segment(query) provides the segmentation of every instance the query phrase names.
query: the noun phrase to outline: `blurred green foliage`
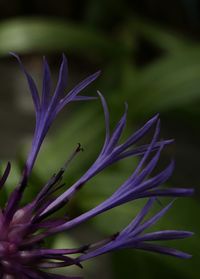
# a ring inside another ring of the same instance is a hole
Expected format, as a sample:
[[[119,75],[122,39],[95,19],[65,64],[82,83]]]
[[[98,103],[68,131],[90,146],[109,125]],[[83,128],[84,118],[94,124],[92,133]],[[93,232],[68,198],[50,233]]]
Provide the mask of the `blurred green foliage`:
[[[104,6],[98,1],[94,1],[96,5],[89,1],[88,13],[84,24],[73,23],[53,18],[20,18],[8,20],[0,23],[0,53],[2,57],[7,55],[9,51],[16,51],[22,55],[31,54],[50,54],[62,52],[84,58],[94,65],[101,65],[103,72],[103,76],[98,82],[98,88],[107,96],[112,111],[112,115],[115,121],[123,110],[123,103],[126,99],[129,104],[129,119],[132,119],[126,133],[130,133],[140,122],[158,111],[172,119],[173,114],[178,112],[184,119],[185,115],[195,121],[196,117],[200,117],[200,111],[197,106],[200,102],[200,44],[164,29],[146,20],[130,16],[122,21],[117,31],[110,34],[101,30],[97,25],[103,19],[94,15]],[[80,141],[87,151],[80,155],[72,165],[65,177],[68,186],[83,173],[92,162],[100,147],[99,139],[103,139],[104,128],[99,103],[80,106],[74,113],[70,113],[68,123],[63,123],[54,135],[45,143],[30,182],[30,186],[25,198],[30,199],[38,189],[35,185],[41,185],[54,172],[59,168],[76,143]],[[145,278],[165,278],[198,279],[200,275],[198,267],[200,244],[199,236],[200,230],[198,224],[197,215],[200,209],[199,201],[184,199],[179,201],[158,226],[169,228],[182,228],[195,231],[196,235],[193,239],[174,244],[195,255],[187,262],[163,256],[157,256],[133,251],[116,253],[111,256],[114,278],[132,278],[132,273],[134,277]],[[97,204],[110,194],[130,173],[136,163],[136,158],[118,164],[95,179],[82,190],[71,206],[75,213],[84,211]],[[112,233],[126,225],[141,207],[142,202],[137,202],[116,209],[90,222],[89,226],[103,234]],[[153,59],[145,61],[140,61],[141,51],[143,44],[154,50]],[[14,185],[19,174],[19,169],[23,161],[22,156],[14,166],[9,185]],[[111,226],[109,220],[116,220]],[[196,110],[192,109],[196,106]]]

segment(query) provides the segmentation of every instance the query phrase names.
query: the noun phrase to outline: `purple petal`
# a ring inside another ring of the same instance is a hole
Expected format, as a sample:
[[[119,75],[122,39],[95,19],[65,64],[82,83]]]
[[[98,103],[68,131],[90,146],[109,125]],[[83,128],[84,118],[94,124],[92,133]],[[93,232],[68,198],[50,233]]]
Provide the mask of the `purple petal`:
[[[12,52],[9,53],[16,58],[19,64],[21,69],[24,73],[26,77],[30,90],[34,104],[36,112],[38,113],[40,109],[40,100],[37,88],[34,81],[27,71],[25,69],[21,61],[21,60],[18,55]]]
[[[100,98],[102,105],[104,113],[105,121],[106,134],[105,139],[104,146],[101,152],[102,153],[103,153],[107,145],[110,138],[110,119],[108,107],[105,99],[103,95],[98,91],[98,94]]]
[[[64,224],[50,230],[50,233],[54,233],[66,230],[78,225],[79,224],[95,216],[112,208],[120,205],[137,198],[139,194],[136,193],[141,190],[141,186],[137,187],[133,188],[126,192],[124,189],[123,193],[124,192],[123,196],[120,188],[109,198],[102,203],[97,206],[89,211],[79,216],[72,220],[67,222]],[[158,177],[162,180],[160,181],[165,180],[166,176],[170,173],[168,170],[169,166],[167,169],[167,175],[165,175],[165,173],[161,175],[159,173]],[[142,183],[142,188],[146,189],[148,185],[149,188],[156,185],[150,183],[144,182],[144,187]],[[50,209],[47,208],[47,211],[51,209],[53,202],[51,206],[50,204]],[[156,178],[154,182],[158,180],[157,175]],[[45,214],[45,210],[44,212],[41,214]],[[59,201],[60,196],[57,200]],[[57,201],[56,205],[59,204]]]
[[[127,110],[128,108],[126,103],[125,110],[125,111],[122,117],[119,122],[118,122],[112,135],[108,143],[108,144],[105,149],[105,153],[108,154],[106,153],[111,153],[114,148],[118,142],[124,129],[126,124]]]
[[[142,166],[145,162],[150,154],[159,134],[160,129],[159,128],[160,125],[158,120],[156,127],[154,135],[152,140],[145,153],[143,157],[139,163],[137,167],[133,173],[130,177],[116,192],[116,193],[121,195],[129,190],[129,189],[134,188],[134,191],[136,191],[142,187],[140,185],[138,186],[136,186],[144,180],[146,176],[150,174],[150,173],[155,167],[158,160],[160,156],[160,153],[163,147],[161,144],[161,146],[157,152],[156,154],[143,171],[142,172],[141,170]],[[141,172],[139,175],[140,170]]]
[[[150,227],[155,224],[158,220],[162,218],[165,214],[171,207],[173,203],[173,201],[170,203],[159,212],[147,221],[141,225],[136,229],[135,228],[134,234],[135,236],[138,235],[146,229]]]
[[[137,196],[137,198],[147,197],[159,197],[157,196],[162,197],[160,196],[166,197],[164,196],[173,197],[188,197],[193,195],[194,193],[194,189],[186,188],[168,188],[166,189],[157,189],[150,191],[145,191]]]
[[[58,98],[62,96],[63,95],[67,85],[68,69],[67,64],[67,60],[64,54],[63,54],[62,58],[62,62],[60,68],[58,80],[57,86],[56,87],[55,92],[52,98],[50,105],[51,110],[54,110],[57,104]]]
[[[43,71],[43,81],[42,98],[42,106],[43,110],[46,110],[49,103],[50,98],[51,82],[51,75],[49,66],[47,61],[45,57],[43,59],[44,70]]]
[[[146,145],[142,145],[131,150],[126,151],[122,152],[118,157],[117,155],[116,161],[121,160],[127,157],[134,156],[143,155],[147,150],[149,146],[149,144],[144,144]],[[154,144],[154,147],[152,147],[152,152],[157,150],[157,149],[161,147],[161,145],[165,146],[170,144],[174,142],[174,140],[172,139],[170,140],[165,140],[158,142]]]
[[[9,175],[11,169],[11,165],[10,162],[8,162],[5,170],[0,180],[0,190],[2,188],[6,181]]]
[[[119,234],[118,238],[121,238],[125,236],[123,235],[127,235],[129,234],[134,230],[137,228],[137,227],[142,221],[148,213],[150,210],[155,200],[156,199],[153,198],[149,199],[145,206],[142,209],[129,225]]]
[[[166,169],[155,176],[146,180],[142,183],[138,185],[134,185],[134,181],[133,184],[134,188],[133,186],[132,194],[135,194],[135,198],[138,198],[145,193],[149,193],[148,192],[147,190],[152,189],[164,183],[168,180],[172,173],[174,168],[174,161],[171,161],[171,162],[167,167]],[[148,196],[147,194],[146,198]]]
[[[133,247],[136,249],[139,249],[149,251],[172,256],[184,259],[188,259],[192,257],[190,254],[186,253],[183,252],[172,248],[161,246],[153,244],[145,243],[139,243]]]
[[[98,98],[94,96],[77,96],[72,100],[75,101],[88,101],[95,100]]]
[[[81,82],[76,86],[62,99],[60,101],[57,107],[57,113],[62,110],[63,107],[68,103],[74,100],[79,93],[95,80],[100,75],[100,71],[99,71],[94,74],[88,77],[84,80]]]
[[[186,231],[168,230],[164,230],[166,231],[158,231],[150,233],[148,233],[140,237],[139,236],[139,241],[149,241],[166,240],[170,240],[181,239],[189,237],[190,237],[194,234],[192,232]]]
[[[125,141],[126,142],[122,144],[115,150],[119,153],[123,152],[125,150],[135,143],[145,135],[150,129],[158,119],[159,115],[157,114],[148,121],[143,127],[138,130]]]

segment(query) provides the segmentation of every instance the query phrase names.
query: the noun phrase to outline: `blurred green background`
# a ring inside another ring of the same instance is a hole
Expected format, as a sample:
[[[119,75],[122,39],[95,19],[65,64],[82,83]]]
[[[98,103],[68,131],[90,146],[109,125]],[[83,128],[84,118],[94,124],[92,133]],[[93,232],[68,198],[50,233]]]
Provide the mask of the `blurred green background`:
[[[123,112],[125,100],[129,103],[128,123],[126,132],[127,136],[155,113],[160,112],[162,127],[162,137],[176,139],[175,143],[163,153],[162,165],[172,157],[176,158],[176,168],[173,176],[169,182],[169,186],[196,187],[195,198],[177,200],[173,208],[155,228],[186,229],[194,231],[196,235],[191,239],[171,244],[194,255],[192,259],[187,261],[136,251],[122,251],[101,257],[84,264],[84,271],[68,268],[62,272],[73,274],[84,274],[86,279],[95,278],[113,279],[130,278],[151,279],[155,278],[200,279],[199,263],[200,259],[199,217],[200,209],[199,191],[200,173],[200,47],[200,2],[196,0],[163,1],[155,0],[130,1],[126,0],[98,0],[78,1],[64,0],[50,1],[1,0],[0,6],[0,81],[1,86],[0,105],[0,125],[1,129],[0,144],[0,156],[3,162],[9,159],[13,162],[12,173],[7,186],[7,192],[2,194],[1,203],[5,201],[8,193],[16,184],[29,146],[34,127],[34,114],[25,79],[19,70],[16,62],[8,55],[8,51],[14,51],[21,55],[24,63],[41,87],[42,55],[46,55],[51,66],[53,81],[55,85],[62,51],[67,55],[69,62],[69,88],[89,74],[101,69],[103,75],[86,91],[95,94],[98,88],[107,99],[111,110],[112,119],[111,123],[112,127]],[[65,178],[68,186],[82,174],[93,161],[99,150],[104,137],[104,127],[102,111],[99,101],[71,105],[59,117],[46,140],[36,165],[26,196],[26,201],[30,200],[47,179],[59,168],[79,141],[85,150],[70,168]],[[94,241],[122,229],[135,215],[143,203],[139,201],[123,206],[103,215],[80,227],[53,240],[53,247],[66,247]],[[131,172],[137,159],[127,159],[99,175],[81,191],[67,210],[72,217],[96,205],[110,194]]]

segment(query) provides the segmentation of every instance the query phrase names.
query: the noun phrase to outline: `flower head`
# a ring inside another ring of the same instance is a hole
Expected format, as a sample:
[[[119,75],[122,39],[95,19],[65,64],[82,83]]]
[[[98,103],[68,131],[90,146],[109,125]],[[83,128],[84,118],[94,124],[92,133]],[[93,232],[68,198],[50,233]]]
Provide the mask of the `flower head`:
[[[96,160],[86,172],[70,187],[60,195],[56,196],[58,189],[63,188],[62,179],[65,171],[71,161],[82,149],[81,144],[77,147],[57,173],[50,178],[31,202],[20,209],[20,204],[39,151],[45,137],[52,123],[60,111],[70,102],[95,99],[94,97],[78,95],[81,91],[98,77],[99,72],[90,76],[73,88],[69,93],[65,94],[65,90],[67,82],[67,61],[64,55],[62,61],[57,85],[54,94],[51,96],[51,83],[50,70],[47,62],[44,57],[44,69],[42,94],[40,95],[33,79],[25,69],[19,57],[13,54],[17,59],[27,79],[35,109],[36,123],[32,146],[25,164],[19,183],[11,194],[5,206],[0,212],[0,277],[6,279],[21,278],[43,279],[52,278],[71,278],[66,276],[49,273],[48,269],[57,268],[65,266],[74,265],[81,267],[81,262],[108,252],[124,248],[131,248],[151,251],[183,258],[190,258],[189,254],[166,247],[155,244],[157,240],[168,240],[190,237],[192,233],[184,231],[169,230],[146,233],[146,229],[153,226],[168,210],[172,206],[172,202],[148,220],[144,220],[158,196],[168,196],[174,197],[192,195],[192,189],[172,188],[161,187],[171,176],[174,165],[173,161],[163,170],[156,174],[152,174],[158,163],[162,151],[165,146],[171,143],[171,140],[159,140],[160,125],[159,116],[154,116],[137,131],[128,137],[123,143],[119,143],[122,134],[126,124],[127,104],[123,115],[111,133],[109,125],[109,111],[105,100],[102,94],[98,92],[104,112],[105,118],[106,134],[104,144]],[[102,241],[92,244],[86,244],[79,248],[69,249],[48,249],[43,247],[43,242],[45,238],[60,232],[66,231],[86,221],[91,218],[120,205],[141,198],[148,198],[147,203],[129,225],[120,232],[116,233]],[[78,191],[86,185],[88,181],[109,166],[130,156],[140,156],[141,158],[135,170],[113,194],[94,208],[70,220],[56,218],[52,216],[55,212],[68,203]],[[154,132],[151,142],[145,145],[135,146],[136,143],[154,128]],[[11,166],[9,162],[0,180],[0,189],[1,191],[10,173]]]

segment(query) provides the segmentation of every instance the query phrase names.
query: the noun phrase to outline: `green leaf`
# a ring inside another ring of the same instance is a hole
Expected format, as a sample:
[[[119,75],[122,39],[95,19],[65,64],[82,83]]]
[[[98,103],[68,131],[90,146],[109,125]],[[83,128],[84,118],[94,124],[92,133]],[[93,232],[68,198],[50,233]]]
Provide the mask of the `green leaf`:
[[[134,83],[127,84],[127,94],[129,95],[128,100],[134,108],[133,115],[137,115],[142,116],[161,111],[167,111],[171,109],[183,107],[200,99],[200,57],[200,46],[195,48],[191,48],[186,51],[179,52],[173,55],[167,56],[156,61],[143,68],[135,74]],[[137,106],[133,105],[137,102]]]
[[[175,53],[181,50],[184,50],[193,45],[194,45],[194,43],[185,37],[182,36],[178,33],[173,32],[173,30],[167,30],[154,23],[149,20],[143,19],[145,18],[134,17],[134,19],[130,19],[128,23],[127,24],[131,30],[129,31],[134,30],[134,34],[135,32],[140,36],[141,36],[147,40],[163,50],[171,53]]]
[[[46,53],[54,51],[55,52],[61,52],[65,51],[68,53],[75,53],[90,57],[102,58],[118,55],[126,50],[122,44],[117,44],[95,30],[90,29],[86,26],[69,23],[58,19],[53,19],[35,18],[20,18],[8,20],[0,23],[0,55],[7,55],[9,51],[13,51],[21,53],[39,52]]]

